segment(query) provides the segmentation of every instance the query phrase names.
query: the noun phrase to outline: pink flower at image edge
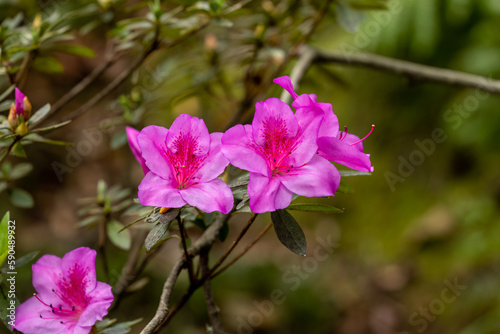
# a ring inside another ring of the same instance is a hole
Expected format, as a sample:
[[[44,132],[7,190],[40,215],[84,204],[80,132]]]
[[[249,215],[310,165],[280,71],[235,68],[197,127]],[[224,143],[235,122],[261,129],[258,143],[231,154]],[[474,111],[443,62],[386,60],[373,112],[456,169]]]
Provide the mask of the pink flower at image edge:
[[[149,168],[147,167],[144,159],[142,156],[141,150],[138,143],[137,137],[140,132],[137,130],[131,127],[127,126],[126,128],[126,132],[129,146],[136,160],[140,163],[142,168],[145,175],[149,172]]]
[[[105,283],[96,280],[95,263],[96,251],[85,247],[81,247],[65,254],[63,258],[52,255],[44,255],[32,266],[33,276],[33,285],[37,293],[26,301],[17,307],[15,324],[12,328],[27,334],[38,334],[42,333],[61,334],[88,334],[91,330],[96,321],[101,321],[106,314],[114,298],[110,286]]]
[[[218,176],[222,174],[229,163],[221,151],[221,141],[222,133],[209,133],[203,120],[186,114],[180,114],[169,129],[152,125],[143,129],[137,137],[142,157],[150,171],[146,175],[139,187],[138,197],[141,204],[148,206],[154,206],[174,208],[181,207],[188,204],[206,212],[220,211],[225,214],[232,210],[234,200],[231,190]]]

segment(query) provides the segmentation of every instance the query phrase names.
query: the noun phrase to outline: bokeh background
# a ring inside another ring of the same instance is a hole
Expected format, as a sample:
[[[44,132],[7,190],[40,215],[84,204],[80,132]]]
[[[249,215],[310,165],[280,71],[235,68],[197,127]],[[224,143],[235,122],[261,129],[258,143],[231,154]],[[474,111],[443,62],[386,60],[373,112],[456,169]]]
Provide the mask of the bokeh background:
[[[272,229],[248,254],[211,283],[224,326],[230,333],[399,333],[453,333],[468,334],[500,332],[500,148],[500,97],[482,94],[464,115],[455,111],[477,95],[476,90],[412,81],[403,76],[339,64],[313,64],[300,82],[299,93],[316,93],[319,101],[331,103],[343,127],[362,137],[375,124],[374,133],[364,142],[365,152],[370,153],[375,170],[371,176],[344,177],[345,192],[319,202],[345,209],[337,215],[293,212],[308,239],[308,258],[293,254],[280,244]],[[10,202],[7,192],[0,194],[0,213],[9,210],[16,221],[17,253],[21,255],[35,250],[60,256],[79,246],[96,247],[97,229],[77,228],[79,199],[95,195],[98,180],[132,189],[133,198],[143,174],[128,148],[123,132],[126,122],[139,129],[150,124],[169,126],[178,114],[186,113],[203,118],[211,131],[223,131],[239,106],[249,80],[244,77],[257,44],[260,49],[250,81],[257,86],[270,80],[269,75],[284,58],[282,47],[289,45],[290,27],[300,32],[302,20],[322,6],[321,2],[291,1],[252,1],[226,22],[213,24],[174,48],[154,53],[126,84],[70,125],[51,133],[50,138],[78,143],[87,140],[84,130],[102,133],[102,140],[59,180],[53,168],[53,162],[67,163],[68,148],[33,145],[26,148],[29,160],[35,167],[32,173],[15,183],[32,194],[36,204],[30,209],[15,208]],[[307,44],[322,50],[344,51],[346,46],[395,58],[481,75],[488,78],[500,78],[500,2],[493,0],[394,0],[392,11],[348,11],[346,19],[334,2]],[[76,43],[95,49],[96,57],[56,56],[65,69],[61,74],[48,75],[32,69],[23,90],[36,109],[55,100],[102,62],[106,39],[106,17],[101,24],[76,36]],[[175,238],[167,242],[141,275],[147,283],[140,292],[127,297],[110,316],[121,321],[144,318],[132,331],[137,334],[154,313],[164,279],[181,251]],[[204,333],[208,320],[203,296],[199,291],[163,332]],[[130,64],[135,55],[128,54],[106,72],[101,79],[53,117],[55,121],[84,103]],[[407,161],[420,150],[415,141],[429,141],[435,129],[443,129],[446,138],[400,179],[394,180],[403,159]],[[29,20],[50,2],[0,0],[0,20],[22,12]],[[21,302],[33,294],[30,267],[25,265],[17,274],[17,294]],[[109,245],[111,283],[116,280],[128,253]],[[218,243],[213,254],[222,254],[249,216],[241,213],[230,221],[230,234],[224,243]],[[241,244],[251,241],[270,220],[268,213],[260,216]],[[326,240],[335,244],[333,253],[318,261],[310,260]],[[54,1],[50,3],[62,11],[93,2],[79,0],[70,2]],[[283,303],[269,303],[276,288],[284,293]],[[182,275],[174,294],[174,300],[188,284]],[[273,84],[265,97],[278,97],[282,90]],[[295,64],[294,59],[283,68],[281,75],[288,75]],[[132,233],[151,227],[140,222]],[[130,223],[134,217],[120,216],[122,224]],[[6,77],[0,77],[0,87],[8,88]],[[163,2],[164,8],[174,8],[178,3]],[[195,226],[188,231],[193,237],[200,233]],[[445,115],[457,117],[452,122]],[[302,203],[314,201],[301,198]]]

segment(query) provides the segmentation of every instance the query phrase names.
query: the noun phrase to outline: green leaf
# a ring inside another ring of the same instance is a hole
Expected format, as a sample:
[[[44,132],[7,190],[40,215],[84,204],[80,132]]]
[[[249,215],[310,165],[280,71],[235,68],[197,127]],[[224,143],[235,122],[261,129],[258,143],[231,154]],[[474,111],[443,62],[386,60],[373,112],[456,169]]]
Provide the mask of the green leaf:
[[[29,263],[36,258],[36,257],[39,253],[39,251],[35,251],[30,253],[18,259],[16,259],[16,262],[15,267],[18,268],[24,265]]]
[[[9,236],[8,230],[10,217],[10,213],[9,211],[5,213],[5,214],[0,222],[0,268],[3,263],[8,253],[8,234]]]
[[[129,230],[122,230],[124,225],[115,220],[113,220],[107,223],[107,233],[110,240],[114,245],[121,249],[125,250],[129,250],[131,245],[131,235]]]
[[[222,227],[219,232],[218,237],[221,242],[224,242],[226,239],[229,233],[229,225],[226,221]]]
[[[372,174],[373,173],[367,172],[363,172],[352,170],[339,170],[340,174],[342,177],[357,176],[371,176]]]
[[[351,33],[354,33],[358,31],[360,25],[364,19],[364,15],[362,12],[352,8],[347,5],[342,1],[338,1],[334,4],[336,5],[337,17],[338,24],[345,30]]]
[[[14,91],[15,86],[14,84],[12,85],[5,90],[0,96],[0,101],[2,101],[7,98],[12,91]]]
[[[31,194],[24,190],[19,188],[15,188],[11,190],[10,195],[10,199],[13,205],[14,205],[21,208],[31,208],[34,206],[34,202],[33,198]]]
[[[350,186],[346,184],[341,182],[337,190],[337,192],[339,192],[347,194],[352,194],[354,193],[354,189]]]
[[[53,45],[46,49],[47,50],[53,52],[60,52],[68,54],[70,54],[83,57],[95,57],[96,54],[94,50],[84,46],[78,45]]]
[[[99,215],[93,215],[95,216],[86,217],[85,219],[81,220],[76,224],[78,228],[87,227],[87,226],[91,227],[97,224],[102,217]]]
[[[20,142],[16,142],[13,147],[12,150],[12,154],[19,157],[26,158],[26,153],[21,143]]]
[[[142,318],[127,322],[117,323],[117,324],[98,331],[98,334],[126,334],[130,332],[132,326],[142,321]]]
[[[8,183],[4,181],[0,181],[0,193],[7,189],[8,187]]]
[[[21,178],[25,176],[30,173],[33,169],[33,166],[29,163],[19,163],[13,167],[12,171],[9,176],[10,181],[11,180],[16,180]]]
[[[170,222],[164,223],[158,222],[148,234],[145,240],[145,247],[147,251],[150,251],[156,244],[164,235],[167,231],[171,223],[171,220]]]
[[[23,143],[30,142],[35,142],[48,144],[52,145],[63,146],[71,146],[72,144],[67,142],[59,141],[48,139],[36,133],[31,133],[23,137],[22,141]]]
[[[341,213],[344,211],[343,210],[332,206],[316,204],[292,204],[287,207],[288,210],[306,211],[311,212],[316,212],[335,213]]]
[[[121,147],[127,143],[127,135],[125,130],[121,130],[123,131],[120,131],[114,135],[110,142],[110,148],[113,149],[117,149]]]
[[[30,125],[39,121],[43,120],[48,113],[50,112],[51,108],[50,104],[46,103],[48,104],[46,104],[35,112],[33,114],[31,118],[29,119],[28,124],[29,125]]]
[[[63,73],[64,69],[63,65],[59,62],[56,58],[47,56],[41,56],[37,58],[36,58],[34,62],[33,63],[33,67],[37,70],[44,73],[51,74],[59,74]]]
[[[32,131],[33,132],[37,132],[35,133],[50,131],[64,126],[72,122],[73,121],[70,120],[54,125],[42,128],[37,128]]]
[[[290,250],[295,253],[299,255],[306,256],[307,246],[305,236],[301,228],[297,222],[287,211],[283,209],[279,209],[271,213],[271,217],[276,234],[281,243]]]

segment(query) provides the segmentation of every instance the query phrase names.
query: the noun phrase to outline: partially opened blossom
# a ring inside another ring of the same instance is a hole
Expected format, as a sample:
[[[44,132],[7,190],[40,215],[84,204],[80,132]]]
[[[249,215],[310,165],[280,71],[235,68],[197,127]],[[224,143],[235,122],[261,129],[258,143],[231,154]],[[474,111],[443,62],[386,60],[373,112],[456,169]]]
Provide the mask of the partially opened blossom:
[[[209,133],[203,120],[182,113],[173,123],[170,129],[152,125],[145,128],[138,135],[138,142],[142,155],[149,170],[139,187],[138,197],[141,204],[149,206],[156,206],[172,208],[181,207],[188,204],[207,212],[219,211],[226,214],[233,208],[233,196],[230,189],[218,176],[222,174],[229,162],[223,155],[221,151],[221,141],[222,133]]]
[[[15,324],[13,328],[25,334],[88,334],[97,320],[102,320],[113,300],[113,296],[110,285],[96,280],[95,264],[96,252],[86,247],[82,247],[67,253],[63,258],[52,255],[44,255],[32,266],[33,276],[33,285],[37,293],[26,301],[17,307]]]
[[[23,123],[28,120],[31,116],[32,107],[27,97],[17,88],[15,88],[15,101],[16,102],[12,103],[8,117],[8,121],[12,129],[15,131],[19,123],[20,118],[22,117]]]
[[[316,101],[316,95],[312,94],[306,94],[298,95],[294,92],[291,80],[288,76],[284,76],[272,80],[277,84],[281,86],[291,94],[294,100],[292,106],[298,111],[311,112],[311,110],[318,109],[323,113],[324,119],[319,129],[317,142],[318,146],[318,154],[331,161],[342,164],[350,168],[365,172],[369,172],[373,171],[369,154],[364,154],[362,141],[367,138],[371,131],[365,138],[361,139],[353,134],[347,133],[347,129],[344,131],[339,131],[339,124],[337,116],[334,114],[331,104],[327,103],[321,103]]]
[[[140,163],[142,168],[145,175],[149,172],[149,168],[146,165],[145,160],[142,156],[141,150],[138,143],[137,138],[139,131],[131,127],[126,126],[126,132],[129,146],[136,160]]]
[[[258,213],[266,212],[286,208],[291,202],[293,193],[303,196],[312,197],[333,196],[339,185],[340,175],[336,168],[324,158],[317,154],[317,135],[319,127],[323,119],[323,113],[317,108],[303,108],[294,114],[288,105],[275,97],[256,104],[256,110],[252,125],[237,125],[227,131],[222,138],[222,151],[233,166],[250,171],[250,178],[248,186],[249,202],[252,211]]]

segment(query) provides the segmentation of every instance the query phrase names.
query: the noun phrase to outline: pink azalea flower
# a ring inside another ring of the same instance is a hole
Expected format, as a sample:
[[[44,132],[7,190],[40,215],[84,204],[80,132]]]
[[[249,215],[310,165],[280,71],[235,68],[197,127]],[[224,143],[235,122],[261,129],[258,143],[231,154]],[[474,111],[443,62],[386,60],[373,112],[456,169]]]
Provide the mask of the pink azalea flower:
[[[66,254],[62,259],[53,255],[44,255],[32,266],[33,276],[33,285],[37,293],[16,308],[16,321],[13,328],[26,334],[88,334],[91,330],[96,321],[103,319],[114,298],[109,285],[96,280],[95,263],[96,251],[85,247],[81,247]]]
[[[298,111],[304,109],[306,110],[319,109],[323,112],[324,119],[319,129],[318,136],[318,154],[329,160],[363,172],[373,172],[369,154],[364,154],[362,141],[366,139],[372,132],[374,125],[367,136],[362,139],[352,134],[347,133],[347,129],[343,132],[339,130],[339,124],[337,116],[334,114],[331,104],[316,102],[316,95],[312,94],[303,94],[299,96],[294,92],[291,80],[288,76],[282,76],[272,81],[281,86],[291,94],[294,100],[292,106]]]
[[[23,116],[24,121],[27,121],[31,116],[32,107],[27,97],[17,88],[15,88],[15,102],[11,106],[8,118],[9,122],[13,128],[17,126],[19,116]]]
[[[323,119],[322,112],[316,108],[301,108],[295,115],[288,105],[276,98],[271,98],[256,104],[256,110],[252,125],[237,125],[227,131],[222,138],[222,152],[229,160],[231,164],[239,168],[250,171],[250,180],[248,185],[249,203],[252,211],[258,213],[273,211],[285,208],[291,203],[293,193],[309,197],[333,196],[339,185],[340,175],[336,168],[324,158],[316,154],[318,147],[316,142],[319,125]]]
[[[138,143],[137,138],[139,131],[131,127],[126,126],[126,132],[129,145],[130,148],[136,160],[140,163],[142,168],[145,175],[149,172],[149,168],[146,165],[145,160],[142,156],[142,153]]]
[[[139,186],[138,198],[142,205],[173,208],[180,207],[188,204],[207,212],[219,211],[226,214],[233,208],[233,196],[230,188],[218,177],[230,162],[221,154],[221,141],[222,133],[214,133],[210,134],[203,120],[182,113],[173,123],[170,129],[152,125],[145,128],[138,134],[138,143],[147,166],[150,170]]]

